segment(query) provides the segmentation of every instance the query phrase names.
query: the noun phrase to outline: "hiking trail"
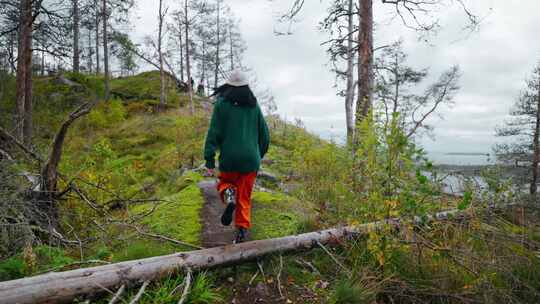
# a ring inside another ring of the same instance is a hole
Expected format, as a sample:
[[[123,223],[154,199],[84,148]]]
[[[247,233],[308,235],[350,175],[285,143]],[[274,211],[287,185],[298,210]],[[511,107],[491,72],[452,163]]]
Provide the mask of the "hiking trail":
[[[233,225],[227,227],[222,225],[220,219],[225,207],[221,200],[217,191],[215,179],[206,179],[198,184],[204,199],[204,205],[201,214],[201,219],[203,227],[201,237],[201,243],[204,248],[211,248],[231,244],[234,238],[234,232]]]

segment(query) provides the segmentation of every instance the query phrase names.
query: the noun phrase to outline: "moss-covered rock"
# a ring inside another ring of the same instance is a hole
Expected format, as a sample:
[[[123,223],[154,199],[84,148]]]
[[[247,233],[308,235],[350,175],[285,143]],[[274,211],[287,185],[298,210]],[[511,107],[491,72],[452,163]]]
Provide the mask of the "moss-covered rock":
[[[113,96],[120,98],[127,102],[139,100],[159,100],[160,96],[160,75],[159,71],[149,71],[134,76],[117,78],[111,81],[111,92]],[[179,99],[179,95],[176,91],[176,82],[172,77],[168,76],[166,79],[166,96],[168,103],[177,103]]]

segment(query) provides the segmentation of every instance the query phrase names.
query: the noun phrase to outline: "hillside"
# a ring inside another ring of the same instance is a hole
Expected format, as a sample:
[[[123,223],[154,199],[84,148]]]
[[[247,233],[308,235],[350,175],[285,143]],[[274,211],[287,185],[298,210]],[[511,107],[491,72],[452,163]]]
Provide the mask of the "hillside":
[[[362,171],[367,178],[360,180],[349,173],[352,162],[350,153],[344,148],[317,138],[300,126],[285,122],[276,117],[267,117],[273,142],[262,169],[271,178],[259,178],[254,197],[252,240],[266,239],[347,224],[354,225],[390,217],[418,215],[448,209],[470,210],[471,220],[459,220],[415,226],[407,222],[398,230],[372,231],[369,236],[344,241],[336,248],[324,248],[283,256],[272,256],[260,261],[196,274],[188,303],[469,303],[478,302],[535,303],[540,300],[540,233],[537,214],[531,207],[493,214],[482,214],[484,198],[470,193],[463,198],[448,197],[440,191],[440,185],[429,182],[418,167],[418,163],[430,170],[429,162],[412,162],[417,149],[400,140],[391,143],[401,152],[365,149]],[[4,247],[0,264],[0,282],[42,273],[188,251],[201,246],[205,221],[212,220],[203,214],[205,199],[200,188],[201,181],[212,182],[202,176],[202,148],[212,104],[204,98],[195,97],[196,113],[192,115],[187,108],[188,97],[176,91],[171,78],[167,93],[168,106],[164,109],[159,108],[159,73],[149,72],[112,81],[113,102],[100,102],[89,114],[74,125],[68,135],[60,168],[62,175],[61,190],[77,185],[61,199],[59,220],[63,236],[74,243],[28,241],[15,251]],[[67,73],[68,82],[53,78],[36,78],[35,125],[43,126],[36,130],[35,144],[40,155],[46,155],[49,144],[64,117],[89,94],[81,86],[98,95],[103,94],[99,78]],[[138,303],[178,303],[183,276],[172,276],[150,286]],[[28,162],[2,165],[6,172],[36,171]],[[0,113],[11,113],[13,105],[11,93],[2,95]],[[488,198],[492,203],[503,202],[504,190]],[[376,144],[380,137],[366,131],[366,143]],[[105,293],[91,303],[106,303],[109,296]],[[12,92],[12,80],[7,80],[4,92]],[[134,287],[125,296],[126,301],[139,290]],[[503,183],[493,179],[491,184],[502,189]],[[9,188],[0,190],[0,198],[7,196]],[[393,161],[393,154],[401,154],[399,161]]]

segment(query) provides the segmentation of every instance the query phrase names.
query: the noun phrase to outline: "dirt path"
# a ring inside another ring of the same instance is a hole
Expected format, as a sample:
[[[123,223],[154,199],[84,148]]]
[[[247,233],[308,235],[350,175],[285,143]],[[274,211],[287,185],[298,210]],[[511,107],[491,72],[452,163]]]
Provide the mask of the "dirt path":
[[[198,184],[199,187],[204,198],[204,204],[201,219],[203,226],[201,238],[203,247],[208,248],[226,245],[227,244],[231,244],[234,237],[234,230],[230,227],[226,227],[221,224],[220,219],[225,207],[221,202],[216,188],[216,184],[215,180],[204,180]]]

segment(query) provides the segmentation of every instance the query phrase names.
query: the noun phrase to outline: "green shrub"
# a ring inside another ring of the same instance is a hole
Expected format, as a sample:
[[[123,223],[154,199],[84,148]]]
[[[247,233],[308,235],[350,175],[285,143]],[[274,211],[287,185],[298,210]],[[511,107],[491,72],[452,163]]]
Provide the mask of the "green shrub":
[[[12,280],[24,277],[28,273],[27,267],[23,259],[19,257],[12,257],[4,261],[0,262],[0,281]]]
[[[66,252],[61,248],[46,246],[37,246],[33,248],[27,247],[24,252],[10,258],[0,263],[0,281],[7,280],[11,280],[30,275],[36,272],[46,271],[50,269],[53,269],[73,263],[74,259],[66,255]]]
[[[73,263],[74,259],[66,255],[66,253],[63,249],[55,247],[45,246],[38,246],[34,248],[34,252],[37,257],[37,265],[40,270],[47,270],[53,268],[59,267]]]

